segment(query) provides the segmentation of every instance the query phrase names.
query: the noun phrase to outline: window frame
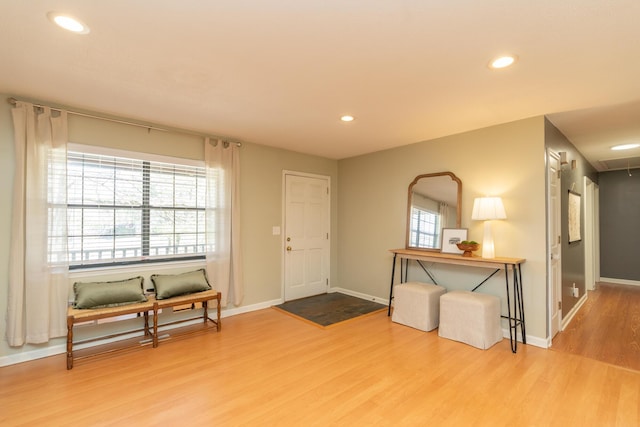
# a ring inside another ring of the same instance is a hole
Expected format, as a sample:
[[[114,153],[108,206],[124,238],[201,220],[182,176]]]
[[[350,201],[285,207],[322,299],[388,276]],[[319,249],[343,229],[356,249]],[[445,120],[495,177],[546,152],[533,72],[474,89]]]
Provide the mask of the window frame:
[[[71,142],[67,144],[67,152],[78,152],[89,155],[94,155],[132,159],[137,161],[146,162],[156,162],[181,166],[205,168],[205,164],[204,160],[200,160],[146,153],[135,151],[116,149],[107,147],[81,144]],[[171,255],[164,257],[158,257],[138,259],[128,259],[124,258],[120,261],[116,261],[102,262],[84,262],[81,264],[73,263],[69,256],[69,270],[76,271],[117,268],[129,268],[154,264],[180,264],[205,261],[206,253],[196,253],[192,255]],[[204,211],[206,207],[200,208],[177,208],[180,210]],[[140,208],[144,210],[154,209],[149,204]],[[78,207],[78,205],[67,202],[67,207]],[[143,238],[140,248],[143,249]],[[145,225],[148,234],[148,224]],[[147,239],[150,239],[151,235],[150,233]],[[145,233],[142,229],[140,233]],[[67,249],[68,253],[71,251]]]
[[[431,247],[437,247],[439,243],[441,216],[439,212],[435,212],[431,210],[422,207],[412,206],[410,226],[410,244],[415,244],[416,247],[420,247],[419,242],[421,236],[426,236],[432,238],[434,246]],[[421,226],[420,215],[429,215],[434,217],[433,225],[434,233],[429,233],[421,229],[420,224]],[[415,211],[418,211],[418,218],[414,221],[413,219],[416,214]],[[411,227],[414,223],[417,224],[415,228]],[[415,241],[413,238],[415,235]]]

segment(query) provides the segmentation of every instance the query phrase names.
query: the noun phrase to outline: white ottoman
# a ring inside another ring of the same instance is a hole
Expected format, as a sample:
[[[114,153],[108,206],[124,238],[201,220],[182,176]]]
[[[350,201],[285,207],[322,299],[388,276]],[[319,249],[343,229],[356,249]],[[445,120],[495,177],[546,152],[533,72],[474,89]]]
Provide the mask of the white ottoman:
[[[494,296],[466,291],[451,291],[441,297],[440,302],[440,315],[439,336],[462,342],[481,349],[487,349],[503,339],[501,326],[500,299]]]
[[[446,293],[446,288],[437,285],[418,282],[408,282],[394,286],[394,305],[392,321],[425,331],[429,331],[438,327],[439,317],[439,301],[441,296]]]

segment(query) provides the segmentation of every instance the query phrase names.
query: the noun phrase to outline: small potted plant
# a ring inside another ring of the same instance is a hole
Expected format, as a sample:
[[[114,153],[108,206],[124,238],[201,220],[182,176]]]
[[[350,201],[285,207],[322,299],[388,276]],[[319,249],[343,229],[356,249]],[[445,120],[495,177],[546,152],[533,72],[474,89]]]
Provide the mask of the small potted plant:
[[[471,257],[473,256],[472,252],[478,250],[479,248],[479,243],[475,241],[471,240],[466,240],[456,244],[458,248],[458,249],[463,251],[465,252],[461,255],[464,257]]]

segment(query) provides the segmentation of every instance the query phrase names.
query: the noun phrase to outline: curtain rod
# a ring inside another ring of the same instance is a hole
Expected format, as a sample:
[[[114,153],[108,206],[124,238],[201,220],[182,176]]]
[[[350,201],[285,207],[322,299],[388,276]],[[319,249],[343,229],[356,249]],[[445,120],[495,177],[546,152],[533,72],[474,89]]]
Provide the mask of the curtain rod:
[[[154,130],[162,132],[179,133],[201,137],[206,137],[208,136],[184,130],[172,130],[156,127],[157,126],[148,125],[104,117],[90,114],[66,110],[68,114],[111,122],[137,127],[145,128],[149,131]],[[15,97],[12,97],[7,98],[8,103],[15,106],[18,101]],[[237,147],[241,147],[243,143],[234,141],[223,141],[227,144],[236,144]],[[60,108],[49,107],[45,105],[33,104],[35,107],[44,108],[46,107],[60,110]],[[223,138],[213,137],[215,138],[224,140]]]

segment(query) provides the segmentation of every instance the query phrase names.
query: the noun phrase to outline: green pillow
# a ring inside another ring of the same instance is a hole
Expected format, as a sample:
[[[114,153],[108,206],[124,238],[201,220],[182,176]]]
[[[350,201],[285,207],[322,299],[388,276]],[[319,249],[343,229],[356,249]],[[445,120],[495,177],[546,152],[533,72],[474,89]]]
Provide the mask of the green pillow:
[[[125,280],[105,282],[78,282],[74,283],[74,293],[75,295],[74,308],[84,309],[95,308],[100,308],[116,306],[147,301],[143,291],[143,277],[136,277]]]
[[[199,270],[173,275],[161,275],[155,274],[150,277],[154,285],[156,295],[156,299],[164,299],[187,294],[203,291],[212,289],[207,280],[205,270],[200,268]]]

